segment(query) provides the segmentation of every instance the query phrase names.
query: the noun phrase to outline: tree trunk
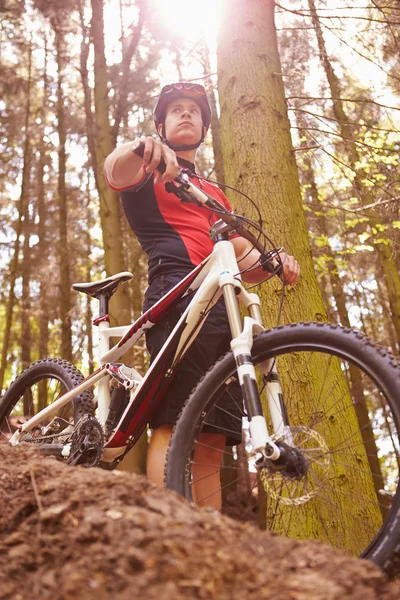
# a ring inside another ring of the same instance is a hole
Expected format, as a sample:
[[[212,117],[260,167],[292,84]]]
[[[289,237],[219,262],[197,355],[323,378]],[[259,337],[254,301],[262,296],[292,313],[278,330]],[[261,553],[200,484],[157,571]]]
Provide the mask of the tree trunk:
[[[21,268],[22,280],[21,317],[21,361],[23,370],[31,364],[31,324],[30,320],[31,316],[30,281],[31,273],[30,262],[31,258],[29,245],[30,241],[30,231],[29,204],[25,201],[22,233],[24,238]],[[30,393],[23,394],[23,403],[24,415],[32,414],[32,397]],[[30,168],[26,179],[30,180]],[[31,165],[31,161],[29,161],[29,168]]]
[[[383,339],[382,343],[390,348],[393,353],[397,355],[399,348],[397,342],[396,331],[395,333],[393,321],[390,317],[390,309],[387,298],[385,294],[385,287],[380,284],[383,279],[383,274],[381,265],[378,259],[376,267],[377,275],[377,289],[376,294],[378,302],[382,309],[382,318],[386,334],[385,338]]]
[[[304,161],[306,168],[302,174],[304,183],[308,186],[318,230],[327,241],[321,249],[329,258],[329,273],[331,286],[339,317],[339,321],[344,327],[351,328],[349,316],[346,305],[346,297],[339,274],[339,270],[335,255],[329,243],[329,230],[327,220],[321,208],[317,185],[315,180],[313,165],[309,155],[305,154]],[[384,488],[384,483],[378,455],[378,449],[375,442],[374,433],[371,426],[368,413],[360,370],[355,365],[349,364],[349,376],[350,390],[357,417],[359,428],[361,432],[370,470],[374,474],[373,481],[377,498],[381,497],[379,491]],[[382,516],[386,517],[388,506],[386,497],[381,499]],[[305,137],[306,130],[299,129],[301,140]]]
[[[88,40],[89,36],[89,32],[84,20],[84,8],[80,0],[78,6],[80,16],[80,20],[82,32],[82,36],[80,54],[80,72],[84,95],[84,102],[86,125],[86,129],[88,142],[89,156],[89,162],[93,170],[94,177],[97,190],[100,197],[100,191],[96,166],[95,126],[93,121],[92,104],[92,96],[91,89],[89,85],[89,73],[87,63],[89,55],[90,45]]]
[[[108,90],[107,85],[108,81],[104,42],[103,2],[98,0],[92,0],[92,38],[94,47],[95,103],[95,148],[96,180],[98,185],[100,200],[100,215],[103,238],[105,268],[107,276],[125,270],[120,225],[120,205],[118,195],[107,186],[103,175],[103,168],[105,159],[111,152],[113,148],[108,109]],[[129,323],[131,315],[129,296],[127,286],[120,286],[111,303],[110,314],[113,324],[121,325]]]
[[[103,0],[91,0],[92,12],[92,26],[91,30],[94,49],[94,65],[95,87],[94,91],[95,105],[95,147],[96,179],[98,186],[100,201],[100,215],[103,238],[105,269],[107,276],[125,270],[120,222],[120,204],[118,195],[107,186],[103,174],[104,161],[113,149],[113,137],[109,118],[107,65],[105,56],[104,37]],[[129,323],[131,319],[131,309],[128,286],[122,285],[118,290],[110,304],[111,325],[121,325]],[[143,473],[147,443],[147,436],[143,434],[140,441],[136,444],[119,468]],[[133,362],[133,351],[126,357],[127,362]]]
[[[63,38],[63,32],[57,18],[52,24],[55,34],[55,40],[57,67],[57,131],[59,139],[58,154],[58,197],[59,219],[59,238],[58,249],[60,264],[60,279],[59,300],[61,323],[61,356],[68,361],[72,361],[72,341],[71,318],[70,314],[71,308],[71,301],[70,297],[71,289],[68,245],[67,228],[68,216],[66,182],[65,183],[66,169],[66,133],[64,107],[64,99],[62,86],[63,82],[64,59],[63,58],[64,47]]]
[[[320,56],[327,78],[333,100],[333,109],[340,128],[349,161],[349,165],[354,174],[353,184],[357,196],[361,204],[366,207],[374,203],[374,197],[363,181],[368,178],[366,173],[358,166],[360,159],[356,144],[353,140],[353,130],[351,120],[345,111],[341,96],[341,89],[340,82],[329,60],[314,0],[308,0],[311,15],[317,39]],[[394,260],[392,247],[380,242],[381,234],[377,225],[381,225],[381,219],[377,209],[369,208],[364,211],[369,217],[371,236],[370,241],[375,244],[375,249],[380,259],[384,275],[393,321],[397,334],[398,341],[400,341],[400,277]]]
[[[274,20],[274,0],[256,0],[250,1],[232,0],[225,5],[224,24],[220,31],[217,49],[222,139],[226,181],[243,190],[257,201],[270,236],[278,246],[282,245],[298,259],[302,269],[302,275],[295,289],[287,291],[284,315],[289,322],[304,320],[321,321],[327,319],[314,270],[302,203],[298,175],[291,140]],[[313,410],[309,398],[317,398],[323,365],[316,364],[301,380],[295,376],[305,356],[294,356],[287,360],[277,360],[284,396],[290,397],[290,392],[296,384],[296,400],[289,416],[290,423],[295,424],[297,419],[304,421],[306,414],[311,419]],[[355,466],[353,482],[346,481],[341,489],[342,514],[347,515],[346,502],[354,498],[354,486],[367,487],[366,494],[376,497],[372,479],[364,481],[359,472],[360,453],[349,450],[347,461]],[[335,416],[335,426],[324,430],[327,444],[334,447],[344,430],[359,437],[356,412],[345,420],[341,414]],[[325,537],[321,526],[319,533],[313,505],[304,506],[307,516],[302,525],[292,522],[292,535],[308,535]],[[270,283],[261,293],[266,327],[274,324],[274,304],[269,293]],[[350,538],[345,522],[336,524],[350,551],[357,552],[357,541]],[[333,392],[339,394],[338,399],[346,396],[346,405],[351,405],[351,399],[346,394],[347,385],[342,374],[342,381]],[[340,466],[336,465],[330,481],[332,486],[341,482]],[[329,505],[317,510],[327,523],[331,517]],[[371,510],[370,522],[381,522],[381,516],[378,511]],[[288,525],[290,517],[282,507],[283,530]],[[337,372],[332,375],[340,380],[340,364],[331,361]],[[326,381],[327,388],[333,391],[330,382]],[[367,464],[367,457],[362,455],[362,461]]]
[[[338,323],[338,314],[332,305],[331,298],[328,292],[328,277],[324,275],[321,278],[320,289],[322,297],[327,314],[329,322],[334,323]]]
[[[23,157],[22,175],[21,192],[18,204],[18,216],[15,228],[16,238],[14,244],[14,251],[10,266],[9,280],[10,284],[5,314],[5,322],[0,369],[0,392],[3,388],[5,372],[7,364],[7,356],[11,331],[15,298],[14,291],[18,270],[20,243],[23,225],[23,217],[25,213],[25,206],[28,202],[29,183],[29,179],[32,151],[30,143],[31,88],[32,86],[32,44],[30,44],[28,54],[28,73],[26,95],[25,117],[24,121],[25,135]]]
[[[127,104],[130,81],[130,67],[133,56],[140,40],[148,8],[146,1],[140,0],[136,0],[136,5],[139,9],[139,13],[138,22],[135,28],[127,39],[123,37],[122,31],[122,54],[121,73],[118,88],[118,98],[115,109],[114,118],[114,123],[112,127],[112,135],[113,145],[116,144],[120,126],[122,120],[127,108]]]
[[[44,40],[45,57],[44,62],[43,87],[43,97],[40,114],[41,122],[41,133],[39,149],[40,155],[38,167],[38,235],[39,239],[38,244],[38,255],[40,260],[39,269],[39,279],[40,283],[39,300],[39,341],[38,339],[39,360],[48,356],[48,348],[49,332],[48,321],[49,286],[48,267],[44,268],[42,261],[48,259],[47,223],[48,215],[45,196],[44,170],[46,159],[46,149],[45,136],[46,116],[48,101],[47,53],[47,36]]]
[[[87,191],[86,214],[86,225],[87,225],[85,234],[86,256],[88,257],[86,263],[86,281],[91,282],[91,262],[90,258],[92,249],[92,243],[90,231],[93,225],[92,220],[90,186],[90,173],[88,170],[87,175]],[[91,297],[87,294],[85,298],[86,303],[85,322],[85,326],[87,342],[88,366],[89,375],[94,372],[93,339],[92,325],[93,317],[91,307]]]
[[[217,51],[222,141],[226,181],[243,191],[256,200],[261,210],[264,222],[268,224],[268,232],[277,246],[283,245],[289,253],[295,255],[302,268],[302,275],[294,293],[288,293],[286,301],[286,316],[289,321],[297,321],[300,315],[299,298],[301,298],[301,315],[304,320],[326,321],[326,315],[314,270],[301,197],[301,193],[290,133],[290,125],[287,113],[273,14],[274,4],[271,0],[246,2],[232,0],[226,7],[224,27],[220,31]],[[274,310],[269,302],[266,311],[266,326],[275,325]]]
[[[210,127],[211,127],[213,149],[216,178],[218,182],[225,183],[225,178],[221,136],[221,128],[220,121],[218,117],[217,106],[217,101],[215,95],[215,91],[210,77],[207,77],[206,81],[207,91],[212,111]],[[209,76],[211,69],[209,57],[209,52],[206,46],[202,54],[203,69],[206,76]]]
[[[21,318],[21,361],[23,369],[27,368],[31,362],[31,311],[30,288],[31,268],[30,243],[31,225],[29,213],[29,205],[26,201],[24,208],[24,215],[22,232],[24,237],[23,248],[23,255],[21,267],[22,281]],[[30,172],[27,177],[30,181]]]

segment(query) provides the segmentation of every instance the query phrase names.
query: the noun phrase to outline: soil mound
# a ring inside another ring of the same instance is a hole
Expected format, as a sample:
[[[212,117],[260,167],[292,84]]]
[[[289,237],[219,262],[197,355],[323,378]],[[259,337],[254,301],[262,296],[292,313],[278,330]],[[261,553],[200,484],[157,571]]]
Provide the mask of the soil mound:
[[[384,574],[369,562],[350,558],[340,552],[313,542],[297,542],[259,531],[252,526],[234,521],[213,511],[196,509],[174,494],[153,485],[144,478],[119,471],[105,472],[99,469],[70,468],[33,450],[0,446],[0,599],[5,600],[45,599],[132,600],[139,597],[148,600],[230,599],[320,600],[399,600],[400,584],[388,582]]]

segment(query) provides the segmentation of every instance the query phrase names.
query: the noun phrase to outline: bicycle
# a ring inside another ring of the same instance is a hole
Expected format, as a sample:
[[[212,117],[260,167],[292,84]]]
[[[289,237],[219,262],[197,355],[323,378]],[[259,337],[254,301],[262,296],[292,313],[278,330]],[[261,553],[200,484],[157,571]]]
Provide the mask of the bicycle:
[[[230,237],[235,232],[248,239],[262,253],[265,270],[277,275],[282,267],[281,249],[266,250],[265,239],[257,223],[229,212],[190,181],[182,169],[171,187],[182,201],[197,202],[217,212],[221,218],[209,230],[215,242],[213,253],[130,326],[110,327],[107,304],[119,285],[133,276],[126,271],[93,283],[73,284],[73,289],[99,299],[99,316],[93,321],[99,332],[99,368],[86,378],[74,366],[61,359],[45,359],[32,364],[16,378],[0,400],[0,437],[12,446],[31,444],[72,464],[113,469],[137,441],[171,381],[177,367],[217,299],[224,297],[232,334],[231,352],[222,357],[201,379],[184,406],[171,439],[165,473],[166,486],[200,505],[208,499],[199,495],[207,476],[196,477],[195,452],[203,426],[213,427],[210,417],[215,411],[232,411],[242,424],[243,442],[221,452],[222,460],[208,465],[210,475],[220,472],[224,511],[244,520],[257,521],[260,526],[294,538],[315,538],[354,554],[373,560],[394,577],[400,566],[400,494],[399,490],[400,366],[391,355],[358,332],[323,323],[295,323],[264,331],[259,296],[244,289]],[[193,296],[167,341],[144,377],[133,367],[116,362],[150,328],[189,295]],[[241,319],[238,302],[248,311],[249,315]],[[110,337],[120,338],[118,343],[110,349]],[[98,384],[96,400],[91,389]]]

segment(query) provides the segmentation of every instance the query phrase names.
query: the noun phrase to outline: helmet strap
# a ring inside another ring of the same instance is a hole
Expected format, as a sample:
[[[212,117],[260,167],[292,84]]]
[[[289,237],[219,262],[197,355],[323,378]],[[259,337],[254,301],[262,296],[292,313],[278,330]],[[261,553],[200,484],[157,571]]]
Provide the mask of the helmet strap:
[[[168,140],[165,135],[165,127],[163,123],[161,131],[161,134],[159,134],[162,143],[166,145],[174,151],[179,152],[197,149],[203,142],[205,137],[204,130],[204,126],[202,129],[202,134],[201,138],[198,142],[193,144],[183,145],[175,144],[169,141]]]

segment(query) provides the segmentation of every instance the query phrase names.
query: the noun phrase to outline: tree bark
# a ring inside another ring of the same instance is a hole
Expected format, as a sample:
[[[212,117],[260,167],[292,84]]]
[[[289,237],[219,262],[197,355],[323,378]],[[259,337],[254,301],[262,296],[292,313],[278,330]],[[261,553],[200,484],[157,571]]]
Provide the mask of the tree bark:
[[[264,221],[268,226],[268,232],[277,246],[283,245],[289,253],[295,255],[302,268],[302,274],[295,291],[288,291],[286,302],[286,316],[289,321],[296,321],[300,315],[298,298],[302,298],[301,315],[304,320],[326,321],[326,315],[314,270],[301,197],[301,192],[291,139],[279,57],[274,19],[274,4],[271,0],[246,2],[234,0],[226,5],[224,27],[220,30],[217,54],[223,154],[227,182],[245,192],[259,204]],[[266,326],[275,325],[275,313],[269,301],[266,311]]]
[[[274,0],[231,0],[225,4],[224,24],[219,33],[217,50],[222,140],[226,181],[243,190],[258,203],[264,222],[268,224],[268,233],[278,246],[284,245],[288,252],[296,257],[302,267],[302,275],[295,289],[287,290],[284,315],[289,322],[301,320],[321,321],[327,319],[314,270],[301,197],[301,193],[290,133],[274,19]],[[289,360],[277,360],[284,397],[291,398],[296,386],[296,398],[291,408],[290,423],[304,422],[307,414],[312,421],[313,410],[309,399],[318,398],[319,381],[324,368],[322,363],[308,370],[304,378],[297,378],[297,371],[304,372],[304,356],[291,356]],[[365,480],[359,474],[359,456],[349,449],[348,463],[354,464],[354,480],[344,482],[345,493],[341,498],[343,515],[347,514],[346,503],[358,485],[367,488],[366,493],[375,498],[372,478]],[[356,435],[358,427],[355,411],[350,419],[348,412],[346,421],[340,413],[334,419],[334,425],[323,430],[328,445],[334,448],[343,432]],[[292,523],[292,535],[304,536],[305,530],[310,529],[309,536],[320,535],[322,539],[326,535],[317,521],[313,506],[304,506],[306,517],[302,524]],[[339,363],[332,361],[333,376],[341,381],[334,391],[351,406],[351,398],[346,394],[347,384],[341,372]],[[269,295],[263,290],[260,295],[263,302],[265,326],[274,325],[276,309]],[[350,552],[358,542],[350,538],[346,523],[336,523]],[[331,485],[341,485],[340,467],[336,465],[330,481]],[[319,509],[319,516],[328,522],[331,517],[330,506]],[[370,522],[381,521],[379,511],[371,510]],[[291,518],[282,507],[283,531]],[[333,390],[330,382],[326,381],[327,389]],[[368,459],[360,453],[365,464]]]

